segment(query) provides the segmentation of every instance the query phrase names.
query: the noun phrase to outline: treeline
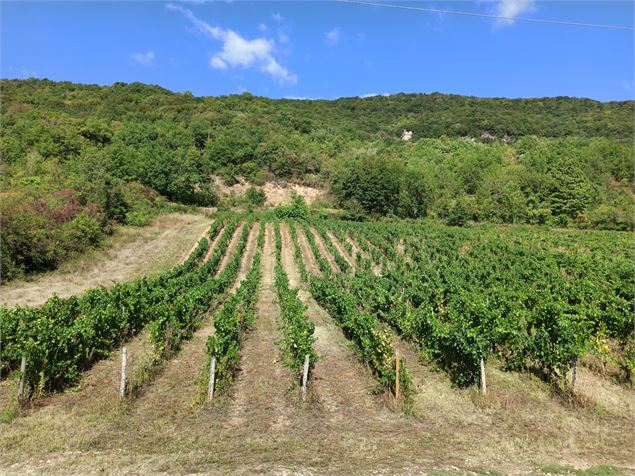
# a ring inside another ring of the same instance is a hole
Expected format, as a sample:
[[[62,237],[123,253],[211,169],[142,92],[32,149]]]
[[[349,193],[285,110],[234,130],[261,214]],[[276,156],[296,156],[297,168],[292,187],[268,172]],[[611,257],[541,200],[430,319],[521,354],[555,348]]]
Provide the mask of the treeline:
[[[397,149],[360,148],[356,154],[333,163],[330,176],[333,191],[340,204],[349,211],[349,217],[360,219],[367,215],[391,215],[413,218],[437,217],[452,225],[464,225],[471,221],[542,224],[564,227],[628,230],[632,228],[635,211],[632,189],[633,146],[629,143],[603,138],[583,139],[579,138],[549,139],[527,136],[508,144],[500,142],[482,143],[456,139],[424,139]]]
[[[231,182],[240,175],[257,185],[278,178],[331,189],[338,204],[348,209],[350,217],[391,214],[406,217],[439,217],[457,225],[472,220],[537,223],[623,229],[632,225],[633,101],[605,103],[584,99],[566,98],[524,99],[487,99],[439,94],[339,99],[334,101],[271,100],[247,94],[221,97],[195,97],[189,93],[174,93],[157,86],[117,83],[108,87],[31,79],[0,81],[0,150],[2,154],[2,279],[53,267],[71,253],[98,241],[113,222],[137,224],[144,223],[164,198],[180,203],[211,206],[218,200],[209,177],[213,172]],[[399,136],[404,129],[413,131],[413,139],[405,143]]]

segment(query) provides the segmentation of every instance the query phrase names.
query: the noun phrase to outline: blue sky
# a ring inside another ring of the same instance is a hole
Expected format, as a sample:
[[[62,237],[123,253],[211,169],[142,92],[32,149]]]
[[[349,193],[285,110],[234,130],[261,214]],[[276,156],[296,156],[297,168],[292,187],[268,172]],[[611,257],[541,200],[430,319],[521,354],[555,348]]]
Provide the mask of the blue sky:
[[[606,100],[634,99],[634,51],[632,31],[529,23],[323,1],[256,2],[191,0],[167,2],[150,1],[140,2],[60,2],[4,1],[0,4],[2,45],[0,66],[2,78],[36,77],[85,83],[110,84],[118,81],[157,84],[174,91],[190,91],[196,95],[224,95],[244,92],[271,97],[324,98],[407,92],[442,92],[488,97],[536,97],[565,95]],[[633,26],[634,2],[595,1],[477,0],[458,2],[383,2],[393,4],[516,17]]]

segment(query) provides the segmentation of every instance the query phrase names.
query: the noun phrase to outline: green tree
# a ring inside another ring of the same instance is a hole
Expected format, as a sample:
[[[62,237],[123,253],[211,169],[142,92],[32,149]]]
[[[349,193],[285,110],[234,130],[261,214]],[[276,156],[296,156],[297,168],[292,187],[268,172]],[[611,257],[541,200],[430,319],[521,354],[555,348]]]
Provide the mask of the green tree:
[[[550,185],[547,191],[547,200],[550,204],[552,214],[556,216],[561,215],[574,219],[586,210],[592,204],[596,197],[596,190],[583,173],[579,165],[574,160],[567,158],[563,158],[555,163],[550,170]]]

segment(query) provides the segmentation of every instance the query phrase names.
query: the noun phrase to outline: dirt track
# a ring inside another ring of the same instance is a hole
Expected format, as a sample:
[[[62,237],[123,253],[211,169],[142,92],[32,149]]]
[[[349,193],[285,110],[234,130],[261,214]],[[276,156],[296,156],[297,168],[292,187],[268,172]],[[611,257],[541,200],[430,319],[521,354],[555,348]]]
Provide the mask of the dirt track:
[[[319,232],[313,227],[310,227],[311,232],[312,231],[317,247],[324,258],[326,259],[330,266],[332,271],[336,273],[340,271],[338,266],[333,258],[328,251],[323,239]]]
[[[293,245],[287,225],[283,224],[280,229],[283,240],[282,257],[283,265],[288,275],[291,288],[300,288],[299,297],[307,308],[306,315],[315,326],[315,349],[319,356],[319,360],[315,366],[311,383],[311,390],[324,415],[332,425],[345,425],[353,426],[367,420],[379,410],[377,402],[369,394],[375,384],[366,370],[357,362],[341,331],[324,310],[317,303],[301,281],[297,265],[293,256]]]
[[[194,404],[199,390],[198,379],[203,377],[203,370],[206,364],[206,347],[207,337],[214,334],[214,325],[211,311],[203,321],[201,326],[188,341],[184,343],[180,351],[166,364],[165,368],[158,377],[144,390],[143,394],[133,406],[140,416],[145,413],[147,418],[151,419],[154,414],[158,413],[164,416],[172,415],[176,417]],[[241,262],[237,278],[229,292],[233,292],[245,277],[250,269],[256,247],[257,225],[250,230],[249,238]],[[226,255],[227,259],[222,260],[219,272],[223,271],[230,259],[234,256],[243,226],[243,224],[236,229],[228,246]],[[218,307],[213,305],[212,310]]]
[[[262,257],[262,273],[258,300],[256,304],[256,319],[253,329],[246,338],[241,349],[240,373],[234,384],[233,401],[229,409],[229,427],[249,430],[246,436],[253,431],[280,431],[290,424],[290,417],[293,411],[287,390],[291,384],[291,376],[289,371],[283,367],[282,356],[276,343],[281,337],[279,329],[279,308],[276,302],[277,297],[275,287],[275,245],[272,224],[266,226],[264,247]]]
[[[347,262],[354,270],[355,264],[354,260],[346,251],[335,235],[331,231],[327,231],[327,234],[331,240],[334,246],[339,253]]]
[[[113,236],[107,239],[100,249],[89,252],[66,264],[55,271],[34,276],[32,281],[13,281],[0,287],[0,305],[13,306],[40,306],[54,294],[65,297],[81,293],[87,289],[102,285],[106,286],[169,269],[180,261],[209,227],[211,223],[210,219],[200,215],[173,213],[159,216],[147,227],[120,227]]]

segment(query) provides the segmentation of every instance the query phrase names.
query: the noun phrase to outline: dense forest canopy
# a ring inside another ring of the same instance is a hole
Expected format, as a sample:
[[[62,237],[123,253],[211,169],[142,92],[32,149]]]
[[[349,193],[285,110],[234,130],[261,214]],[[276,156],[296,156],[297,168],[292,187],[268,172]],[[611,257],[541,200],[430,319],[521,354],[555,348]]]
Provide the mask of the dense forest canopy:
[[[415,218],[435,217],[460,226],[473,220],[630,230],[634,213],[632,189],[634,101],[604,103],[578,98],[489,99],[439,94],[409,94],[332,100],[274,100],[245,94],[221,97],[198,97],[138,83],[101,86],[33,80],[1,80],[2,224],[2,279],[53,267],[70,253],[97,242],[112,222],[142,224],[166,198],[185,204],[214,205],[218,200],[209,176],[218,173],[230,181],[241,175],[257,185],[272,179],[292,180],[330,189],[338,205],[346,209],[350,217],[390,215]],[[401,141],[402,130],[413,131],[412,141]]]

